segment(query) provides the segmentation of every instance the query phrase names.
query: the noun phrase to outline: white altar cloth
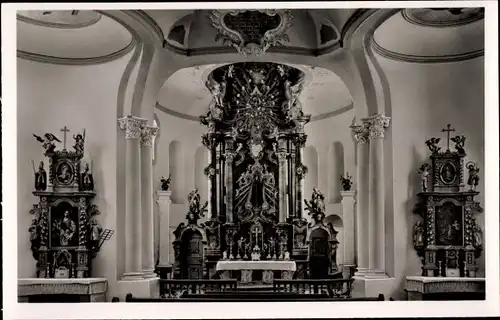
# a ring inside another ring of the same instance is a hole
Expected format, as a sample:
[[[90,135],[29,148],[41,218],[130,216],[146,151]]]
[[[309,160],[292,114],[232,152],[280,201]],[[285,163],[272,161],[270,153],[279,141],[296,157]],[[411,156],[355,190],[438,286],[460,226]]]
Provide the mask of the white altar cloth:
[[[59,279],[37,278],[20,278],[18,281],[18,298],[28,297],[34,295],[72,294],[89,297],[89,302],[105,302],[108,283],[106,278],[75,278]]]
[[[216,267],[217,271],[245,270],[268,270],[291,271],[296,271],[296,265],[295,261],[271,261],[267,260],[259,261],[233,261],[218,261]]]

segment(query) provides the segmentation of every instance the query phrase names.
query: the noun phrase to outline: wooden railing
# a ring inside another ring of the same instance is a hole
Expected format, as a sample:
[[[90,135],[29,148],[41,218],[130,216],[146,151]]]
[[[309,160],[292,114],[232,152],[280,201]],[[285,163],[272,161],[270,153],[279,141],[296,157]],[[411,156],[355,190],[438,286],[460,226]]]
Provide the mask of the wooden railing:
[[[305,295],[297,294],[291,294],[288,296],[277,293],[271,299],[271,295],[253,292],[246,295],[241,295],[237,296],[224,294],[220,293],[216,295],[210,293],[198,295],[199,294],[186,294],[179,298],[143,298],[133,297],[131,293],[127,294],[125,302],[147,303],[152,302],[227,302],[284,302],[309,301],[313,302],[322,301],[336,302],[357,301],[384,301],[384,295],[380,293],[378,297],[350,298],[332,298],[322,294],[309,294]]]
[[[235,279],[224,280],[212,279],[208,280],[200,279],[159,279],[160,291],[160,298],[178,298],[184,294],[202,294],[207,291],[214,292],[219,292],[229,290],[237,290],[237,280]]]
[[[284,280],[279,280],[277,279],[273,281],[273,292],[289,292],[301,294],[316,294],[325,293],[332,298],[349,298],[351,295],[352,284],[355,279],[306,279]]]

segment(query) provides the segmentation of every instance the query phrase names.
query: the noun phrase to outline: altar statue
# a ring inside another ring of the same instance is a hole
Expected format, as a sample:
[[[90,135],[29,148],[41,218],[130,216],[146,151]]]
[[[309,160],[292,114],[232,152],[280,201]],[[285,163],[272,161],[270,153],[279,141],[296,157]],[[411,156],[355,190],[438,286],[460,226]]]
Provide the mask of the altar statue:
[[[304,210],[309,211],[309,215],[311,215],[315,222],[318,223],[322,221],[325,217],[325,213],[326,209],[324,201],[324,196],[321,192],[316,186],[313,190],[312,196],[310,201],[304,199],[304,202],[306,206]]]
[[[89,164],[87,163],[86,162],[84,172],[82,173],[81,178],[82,190],[85,191],[92,191],[94,188],[93,177],[91,173],[89,171]]]
[[[471,161],[467,163],[466,167],[469,171],[469,175],[467,183],[470,187],[470,191],[475,191],[476,188],[479,183],[479,177],[478,172],[479,174],[479,167],[473,162]]]
[[[35,172],[35,190],[40,191],[45,191],[47,186],[47,175],[45,170],[43,161],[40,161],[38,172]],[[34,167],[34,161],[32,161],[33,166],[33,170],[35,170]]]
[[[68,246],[70,241],[73,240],[74,237],[77,231],[77,227],[75,222],[71,219],[69,212],[70,211],[65,211],[63,217],[60,221],[56,222],[55,228],[59,233],[60,245],[63,246]]]
[[[428,177],[430,176],[430,172],[429,171],[431,168],[429,164],[425,163],[419,168],[419,171],[418,171],[420,175],[421,185],[422,192],[426,192],[428,189]]]
[[[75,141],[75,143],[73,147],[74,148],[76,153],[79,154],[83,154],[84,152],[85,133],[85,129],[82,134],[73,135],[73,137]]]
[[[54,141],[61,142],[56,136],[50,133],[46,133],[43,137],[43,138],[34,134],[33,135],[36,139],[38,142],[42,143],[42,145],[45,150],[45,154],[49,154],[54,152],[55,148],[55,144]]]

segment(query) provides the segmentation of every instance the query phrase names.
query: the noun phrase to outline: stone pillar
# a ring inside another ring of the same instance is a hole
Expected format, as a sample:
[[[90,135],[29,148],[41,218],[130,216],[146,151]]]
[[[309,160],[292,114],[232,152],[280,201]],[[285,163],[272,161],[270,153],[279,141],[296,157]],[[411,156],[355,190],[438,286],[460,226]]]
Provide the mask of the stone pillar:
[[[170,237],[171,234],[170,229],[170,213],[171,197],[172,191],[157,191],[158,198],[157,202],[159,206],[159,222],[160,226],[159,255],[159,267],[169,267],[173,264],[170,258],[170,253],[172,246],[172,241]]]
[[[125,130],[126,148],[126,168],[124,172],[126,176],[126,189],[125,228],[126,232],[125,241],[125,271],[123,275],[124,280],[142,279],[142,243],[141,230],[142,226],[141,207],[141,151],[140,143],[141,131],[148,120],[132,116],[128,116],[118,120],[120,129]]]
[[[233,169],[233,162],[235,154],[233,150],[233,141],[229,142],[226,142],[225,162],[226,181],[225,185],[226,189],[225,195],[226,211],[226,223],[233,223]]]
[[[354,221],[355,191],[341,191],[342,201],[342,214],[344,226],[344,240],[343,238],[344,246],[344,264],[349,265],[355,265],[355,257],[354,238],[355,234]]]
[[[357,275],[362,275],[369,269],[369,257],[368,220],[368,183],[369,165],[368,161],[369,149],[369,141],[368,136],[369,132],[367,127],[362,125],[352,127],[357,148],[357,176],[356,185],[357,189],[356,210],[356,232],[357,242]]]
[[[142,129],[141,140],[141,181],[142,233],[142,271],[144,279],[157,276],[154,272],[155,267],[154,252],[154,221],[153,198],[153,188],[152,147],[152,142],[157,133],[158,128],[149,126]]]
[[[383,115],[375,115],[364,120],[368,124],[369,130],[370,148],[369,163],[370,161],[369,172],[369,224],[370,228],[369,233],[369,241],[370,245],[369,256],[369,268],[378,273],[385,273],[385,231],[384,192],[384,147],[383,142],[385,129],[390,125],[390,118]]]
[[[282,223],[286,222],[287,214],[286,198],[287,196],[287,179],[286,181],[287,173],[287,158],[288,154],[286,151],[286,142],[284,139],[280,139],[279,144],[279,151],[277,155],[279,163],[279,222]]]

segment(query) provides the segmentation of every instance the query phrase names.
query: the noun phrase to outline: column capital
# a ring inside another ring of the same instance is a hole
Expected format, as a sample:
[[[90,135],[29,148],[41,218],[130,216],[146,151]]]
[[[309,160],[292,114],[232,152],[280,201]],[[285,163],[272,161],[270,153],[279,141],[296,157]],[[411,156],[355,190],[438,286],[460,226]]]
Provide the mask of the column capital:
[[[368,126],[364,123],[363,125],[354,125],[350,127],[354,135],[355,140],[357,145],[358,144],[365,144],[369,142],[369,130]]]
[[[159,130],[159,128],[158,127],[146,126],[141,129],[141,145],[151,147],[153,141]]]
[[[281,151],[279,152],[276,153],[276,154],[278,158],[279,162],[285,162],[289,154],[289,153]]]
[[[163,201],[166,202],[171,202],[171,199],[172,191],[166,191],[161,190],[157,191],[158,198],[157,202]]]
[[[147,123],[147,119],[145,119],[129,115],[126,117],[118,119],[118,121],[120,129],[125,130],[125,138],[128,139],[140,139],[142,130]]]
[[[363,121],[367,126],[369,130],[369,137],[370,139],[379,138],[384,138],[385,129],[389,127],[391,118],[386,116],[382,114],[377,114],[367,118],[363,119]]]

